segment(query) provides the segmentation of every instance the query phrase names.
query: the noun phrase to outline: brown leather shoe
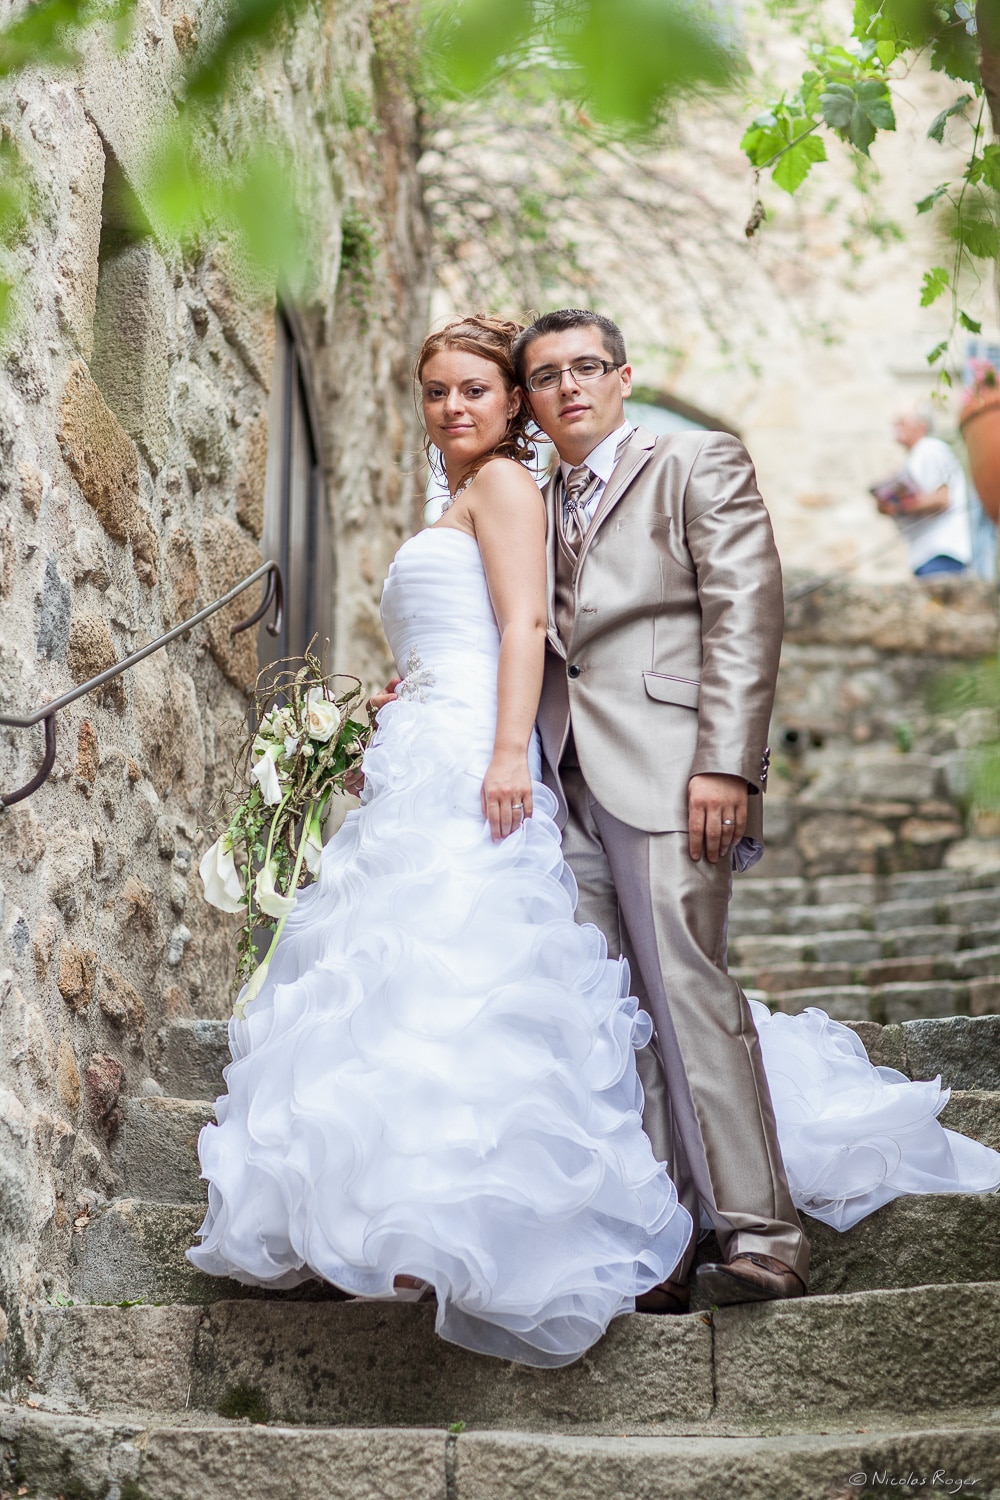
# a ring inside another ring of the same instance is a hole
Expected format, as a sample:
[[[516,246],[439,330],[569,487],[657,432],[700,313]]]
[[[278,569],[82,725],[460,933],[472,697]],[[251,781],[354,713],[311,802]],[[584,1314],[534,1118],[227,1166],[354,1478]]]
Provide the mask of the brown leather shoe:
[[[690,1289],[688,1284],[668,1280],[640,1295],[636,1299],[636,1311],[660,1315],[683,1314],[689,1312],[690,1300]]]
[[[789,1267],[774,1257],[748,1252],[737,1255],[729,1264],[707,1263],[697,1268],[698,1289],[710,1304],[717,1306],[773,1300],[804,1296],[806,1288],[803,1282]]]

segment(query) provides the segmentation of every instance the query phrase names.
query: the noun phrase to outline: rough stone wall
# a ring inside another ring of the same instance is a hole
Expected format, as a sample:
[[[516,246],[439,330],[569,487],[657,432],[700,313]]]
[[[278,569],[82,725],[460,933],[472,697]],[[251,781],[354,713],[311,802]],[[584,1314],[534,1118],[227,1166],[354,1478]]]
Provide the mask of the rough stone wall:
[[[997,735],[996,717],[980,707],[941,714],[934,690],[953,674],[996,651],[997,603],[993,586],[948,578],[886,586],[841,583],[790,602],[771,732],[772,759],[765,810],[768,855],[757,868],[760,877],[891,872],[904,869],[995,865],[1000,847],[997,819],[966,806],[970,764],[980,741]]]
[[[160,634],[258,566],[274,327],[273,301],[248,293],[221,245],[188,258],[150,241],[98,256],[116,193],[133,186],[154,113],[168,102],[179,53],[197,33],[198,16],[178,0],[142,4],[129,51],[114,57],[93,40],[78,76],[22,78],[0,101],[1,126],[14,134],[36,178],[39,205],[18,256],[29,287],[20,323],[0,369],[0,705],[27,713]],[[227,626],[254,607],[253,593],[58,718],[57,766],[44,788],[0,817],[0,1288],[15,1351],[25,1336],[21,1309],[63,1289],[74,1235],[95,1202],[117,1191],[112,1148],[125,1094],[156,1091],[147,1059],[155,1030],[171,1015],[225,1015],[230,1001],[233,921],[203,904],[196,866],[256,665],[253,631],[231,640]],[[406,4],[341,0],[306,10],[295,32],[255,70],[242,107],[262,115],[314,177],[321,252],[315,289],[300,309],[318,394],[337,559],[337,661],[381,679],[385,648],[376,629],[377,581],[420,504],[400,456],[419,447],[407,372],[426,319],[426,233],[416,172],[415,118],[403,81]],[[0,730],[0,791],[25,783],[40,760],[42,731]],[[342,255],[342,223],[354,229]]]

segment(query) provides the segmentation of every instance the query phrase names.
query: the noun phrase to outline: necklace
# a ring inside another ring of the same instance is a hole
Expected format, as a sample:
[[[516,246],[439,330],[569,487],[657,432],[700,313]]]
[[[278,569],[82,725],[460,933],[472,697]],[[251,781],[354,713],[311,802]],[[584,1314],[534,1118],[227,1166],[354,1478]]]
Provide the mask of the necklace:
[[[444,501],[441,507],[441,515],[450,508],[470,484],[475,476],[471,475],[460,483],[454,493],[449,493],[448,499]]]

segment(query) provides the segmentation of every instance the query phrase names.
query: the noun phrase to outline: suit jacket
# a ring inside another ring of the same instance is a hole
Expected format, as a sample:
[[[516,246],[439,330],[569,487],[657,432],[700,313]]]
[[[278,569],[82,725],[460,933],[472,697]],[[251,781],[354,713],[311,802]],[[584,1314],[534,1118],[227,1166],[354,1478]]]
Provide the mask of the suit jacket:
[[[639,427],[631,437],[609,481],[580,550],[573,577],[575,614],[568,643],[559,639],[554,614],[557,527],[555,479],[546,488],[549,595],[548,645],[538,723],[545,758],[545,779],[558,796],[562,821],[566,810],[557,770],[572,727],[579,765],[596,799],[622,822],[652,833],[687,829],[687,783],[694,773],[724,773],[744,777],[751,793],[747,835],[762,838],[762,797],[767,774],[767,739],[783,630],[783,601],[780,566],[767,513],[746,448],[730,434],[693,431],[658,437]]]

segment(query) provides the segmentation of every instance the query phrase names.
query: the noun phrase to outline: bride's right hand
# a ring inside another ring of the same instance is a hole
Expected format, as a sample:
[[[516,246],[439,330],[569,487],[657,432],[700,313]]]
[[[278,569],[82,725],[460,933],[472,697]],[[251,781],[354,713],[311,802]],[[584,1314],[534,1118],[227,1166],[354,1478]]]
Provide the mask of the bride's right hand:
[[[495,753],[482,783],[481,796],[483,814],[489,823],[493,841],[499,842],[518,829],[526,818],[532,814],[532,784],[526,753],[514,754]]]
[[[374,717],[385,705],[396,700],[396,689],[402,680],[398,677],[392,679],[380,693],[374,694],[369,698],[367,706],[370,717]]]

